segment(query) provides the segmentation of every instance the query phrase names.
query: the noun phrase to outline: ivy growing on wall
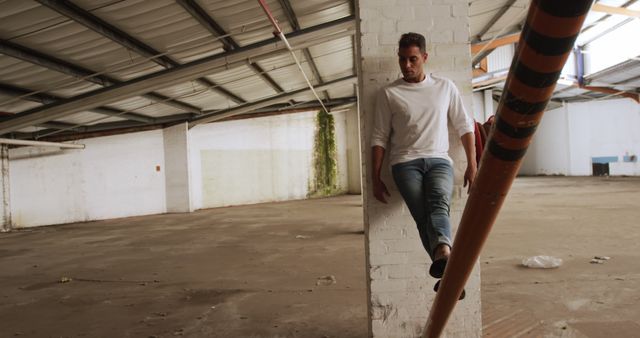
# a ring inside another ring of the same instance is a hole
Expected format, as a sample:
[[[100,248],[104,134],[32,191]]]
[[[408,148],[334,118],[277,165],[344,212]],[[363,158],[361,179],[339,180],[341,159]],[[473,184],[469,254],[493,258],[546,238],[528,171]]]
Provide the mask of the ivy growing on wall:
[[[313,160],[314,166],[314,173],[312,181],[309,188],[309,197],[328,196],[338,192],[337,150],[335,134],[334,119],[332,115],[323,110],[318,112],[316,119],[316,131],[314,143],[314,156]]]

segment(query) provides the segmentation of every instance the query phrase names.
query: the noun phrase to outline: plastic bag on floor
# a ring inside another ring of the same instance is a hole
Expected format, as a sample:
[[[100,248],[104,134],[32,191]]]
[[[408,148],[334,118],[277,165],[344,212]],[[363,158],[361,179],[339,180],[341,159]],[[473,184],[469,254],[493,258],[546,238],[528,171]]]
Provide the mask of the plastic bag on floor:
[[[557,268],[562,264],[562,259],[550,256],[540,255],[539,256],[535,256],[523,259],[522,265],[529,268],[540,268],[544,269]]]

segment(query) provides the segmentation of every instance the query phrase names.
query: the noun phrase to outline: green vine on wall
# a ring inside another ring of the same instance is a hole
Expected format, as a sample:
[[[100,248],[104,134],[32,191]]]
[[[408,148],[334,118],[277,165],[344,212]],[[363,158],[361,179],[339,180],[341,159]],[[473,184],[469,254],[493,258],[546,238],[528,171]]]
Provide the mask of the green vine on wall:
[[[335,134],[334,119],[332,115],[323,110],[317,113],[316,122],[317,126],[314,143],[314,156],[313,160],[314,166],[314,173],[312,182],[310,183],[309,192],[310,197],[328,196],[338,192],[337,152]]]

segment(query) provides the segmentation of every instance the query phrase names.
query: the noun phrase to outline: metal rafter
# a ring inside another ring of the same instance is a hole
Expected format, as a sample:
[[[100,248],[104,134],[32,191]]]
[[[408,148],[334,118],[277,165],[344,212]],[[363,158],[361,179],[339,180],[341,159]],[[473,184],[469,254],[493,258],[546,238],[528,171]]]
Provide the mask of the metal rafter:
[[[289,0],[277,0],[283,9],[286,16],[290,24],[295,31],[299,31],[301,28],[294,10],[293,9]],[[310,67],[319,84],[324,84],[323,80],[312,56],[308,48],[303,48],[303,54],[304,54],[308,64]],[[328,92],[324,90],[324,94],[327,99],[330,99]]]
[[[181,64],[156,50],[131,36],[123,31],[67,0],[35,0],[44,5],[68,17],[94,31],[131,50],[147,58],[165,68],[173,68]],[[205,78],[196,79],[200,84],[229,98],[237,103],[242,103],[246,102],[245,100],[226,89]]]
[[[169,117],[176,117],[176,115],[159,118],[158,123],[151,125],[144,125],[131,121],[123,121],[103,123],[77,128],[76,132],[70,133],[62,133],[55,136],[43,137],[42,140],[54,141],[59,142],[95,136],[104,136],[160,128],[168,124],[180,123],[182,119],[188,119],[190,116],[182,116],[179,118],[169,119]],[[309,102],[299,103],[292,107],[290,103],[282,103],[271,105],[267,107],[254,110],[245,118],[250,118],[256,115],[261,116],[265,114],[269,115],[274,114],[285,114],[295,112],[305,111],[322,107],[315,100]],[[337,107],[355,103],[357,97],[347,97],[338,99],[324,100],[325,107]],[[48,126],[52,129],[26,133],[20,132],[12,133],[16,139],[34,139],[40,134],[46,134],[55,131],[56,127]],[[97,135],[94,133],[101,133]]]
[[[240,47],[238,43],[231,37],[227,33],[199,4],[192,0],[175,0],[180,5],[193,17],[215,37],[222,37],[220,40],[224,47],[223,47],[226,52],[230,51]],[[250,65],[260,77],[262,77],[276,92],[281,93],[285,90],[256,63],[251,62]]]
[[[586,27],[581,30],[581,34],[598,25],[598,24],[611,17],[611,14],[607,14],[605,15],[599,19],[591,23]],[[639,0],[629,0],[620,6],[620,8],[625,8],[637,2]]]
[[[0,39],[0,53],[30,63],[77,78],[106,87],[123,82],[111,77],[103,74],[95,75],[95,71],[88,69],[55,57],[26,47],[9,41]],[[159,102],[186,112],[199,112],[203,109],[176,100],[172,100],[161,94],[151,92],[140,95],[155,102]]]
[[[266,107],[284,100],[288,100],[300,95],[308,93],[312,90],[309,86],[304,88],[300,89],[259,100],[221,111],[196,117],[189,122],[189,126],[190,128],[196,125],[206,123],[213,122],[230,117],[250,112],[260,108]],[[336,85],[344,85],[354,83],[357,81],[357,76],[353,75],[326,82],[325,84],[317,86],[315,90],[325,90],[330,87]]]
[[[481,41],[483,36],[496,24],[496,22],[500,20],[506,13],[518,0],[509,0],[490,20],[480,31],[476,36],[475,39],[477,41]]]
[[[279,39],[274,37],[228,52],[214,55],[173,68],[164,70],[127,81],[119,84],[85,93],[63,101],[32,109],[7,121],[0,122],[0,135],[51,120],[59,118],[138,95],[142,93],[167,87],[173,83],[189,81],[219,69],[230,69],[246,65],[246,60],[250,57],[256,60],[271,58],[286,52],[286,46],[274,43]],[[303,48],[348,36],[353,36],[355,22],[353,15],[287,34],[290,42],[299,48]]]
[[[581,44],[581,45],[578,47],[583,48],[591,43],[596,40],[610,33],[627,24],[630,22],[636,20],[633,18],[628,18],[624,20],[611,27],[589,39]]]
[[[146,123],[153,123],[155,118],[146,115],[134,113],[126,113],[117,109],[109,107],[99,107],[88,110],[95,113],[111,116],[114,116],[134,121]],[[48,104],[67,99],[52,94],[44,93],[38,93],[23,97],[22,99],[27,101],[38,102],[42,104]],[[32,93],[33,91],[28,89],[3,83],[0,83],[0,92],[12,96],[16,97]]]

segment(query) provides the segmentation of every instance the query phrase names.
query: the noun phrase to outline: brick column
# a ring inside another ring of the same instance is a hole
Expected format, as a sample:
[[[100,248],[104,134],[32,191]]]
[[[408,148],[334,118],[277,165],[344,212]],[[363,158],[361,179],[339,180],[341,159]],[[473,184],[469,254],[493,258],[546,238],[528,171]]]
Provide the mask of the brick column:
[[[469,29],[468,2],[460,0],[362,0],[356,5],[360,21],[358,38],[360,79],[359,88],[361,123],[362,156],[365,162],[363,177],[364,216],[366,236],[366,249],[368,280],[369,332],[371,337],[419,337],[424,328],[428,313],[435,296],[432,288],[436,281],[427,274],[430,261],[421,245],[416,226],[392,180],[388,163],[385,159],[382,176],[392,196],[388,205],[381,204],[372,196],[370,170],[370,134],[375,98],[380,87],[402,76],[397,61],[397,44],[401,34],[412,31],[426,35],[429,57],[426,67],[426,72],[446,77],[454,81],[461,93],[467,109],[472,117],[471,59],[469,45]],[[465,300],[459,302],[445,332],[445,337],[481,337],[480,272],[477,264],[466,287],[467,295]],[[459,222],[466,198],[466,191],[462,189],[463,174],[466,167],[464,151],[456,134],[450,133],[450,155],[455,163],[455,184],[451,215],[454,234]]]

